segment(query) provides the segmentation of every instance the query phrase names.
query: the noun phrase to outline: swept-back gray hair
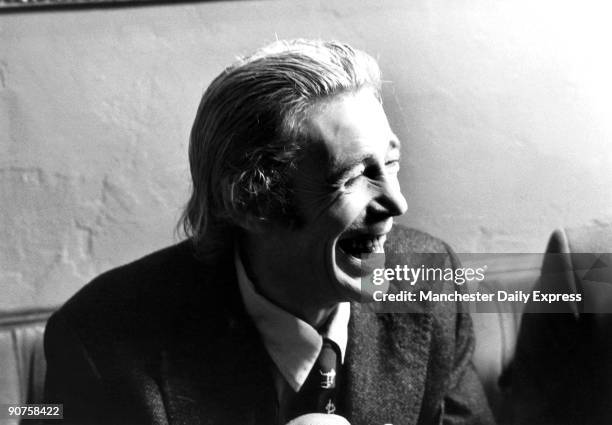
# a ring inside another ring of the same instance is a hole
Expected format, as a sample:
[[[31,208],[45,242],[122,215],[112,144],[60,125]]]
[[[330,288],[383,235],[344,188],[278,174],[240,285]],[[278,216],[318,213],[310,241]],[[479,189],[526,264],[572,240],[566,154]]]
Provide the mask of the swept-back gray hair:
[[[215,78],[203,95],[191,132],[189,154],[192,183],[192,193],[183,213],[181,223],[186,235],[192,238],[202,254],[209,255],[231,243],[231,233],[246,215],[264,220],[281,220],[290,223],[297,217],[293,208],[292,179],[301,148],[307,144],[310,136],[304,124],[310,110],[318,103],[337,95],[369,87],[380,98],[380,72],[376,61],[365,53],[339,41],[299,40],[277,41],[234,63]]]

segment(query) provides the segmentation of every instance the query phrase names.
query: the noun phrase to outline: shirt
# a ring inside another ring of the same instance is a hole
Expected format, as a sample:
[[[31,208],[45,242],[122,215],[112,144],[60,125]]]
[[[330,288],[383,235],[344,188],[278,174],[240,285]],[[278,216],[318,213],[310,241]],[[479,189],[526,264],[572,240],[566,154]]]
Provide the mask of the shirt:
[[[247,275],[237,248],[235,254],[235,263],[240,291],[247,312],[254,322],[259,332],[266,349],[277,369],[277,375],[274,380],[280,403],[284,399],[283,394],[286,390],[286,384],[297,393],[305,382],[319,355],[322,345],[324,336],[334,341],[340,349],[343,363],[346,349],[348,334],[348,323],[350,316],[350,302],[341,302],[332,313],[322,336],[317,330],[307,323],[276,305],[257,292],[253,284]]]

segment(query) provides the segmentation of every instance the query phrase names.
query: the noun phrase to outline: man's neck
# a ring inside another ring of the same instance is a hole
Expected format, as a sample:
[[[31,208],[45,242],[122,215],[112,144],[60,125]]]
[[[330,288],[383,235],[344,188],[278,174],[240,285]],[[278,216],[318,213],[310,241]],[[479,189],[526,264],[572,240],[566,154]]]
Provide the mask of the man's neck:
[[[277,278],[270,273],[270,268],[265,267],[257,267],[257,262],[252,261],[243,246],[239,245],[239,252],[246,274],[253,284],[258,293],[274,304],[309,324],[319,331],[326,325],[330,316],[336,307],[338,303],[322,303],[306,302],[304,298],[296,294],[294,288],[281,278]]]

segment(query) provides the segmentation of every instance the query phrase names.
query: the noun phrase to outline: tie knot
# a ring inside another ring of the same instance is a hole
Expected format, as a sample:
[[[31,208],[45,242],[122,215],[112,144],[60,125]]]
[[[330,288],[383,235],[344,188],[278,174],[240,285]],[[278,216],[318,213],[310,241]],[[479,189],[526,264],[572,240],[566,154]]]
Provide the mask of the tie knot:
[[[339,346],[332,340],[326,337],[323,337],[322,351],[333,352],[336,357],[338,358],[341,356],[341,352]]]

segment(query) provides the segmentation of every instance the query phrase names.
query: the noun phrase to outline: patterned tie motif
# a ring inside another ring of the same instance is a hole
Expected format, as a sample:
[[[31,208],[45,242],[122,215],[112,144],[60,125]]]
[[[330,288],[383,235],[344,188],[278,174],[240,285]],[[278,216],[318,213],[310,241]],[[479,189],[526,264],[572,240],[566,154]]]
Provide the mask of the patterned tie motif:
[[[339,385],[338,379],[340,375],[341,361],[341,357],[340,350],[337,344],[330,339],[324,338],[320,354],[307,379],[300,390],[296,395],[289,408],[289,419],[308,413],[318,413],[339,414],[337,405],[337,401]]]

